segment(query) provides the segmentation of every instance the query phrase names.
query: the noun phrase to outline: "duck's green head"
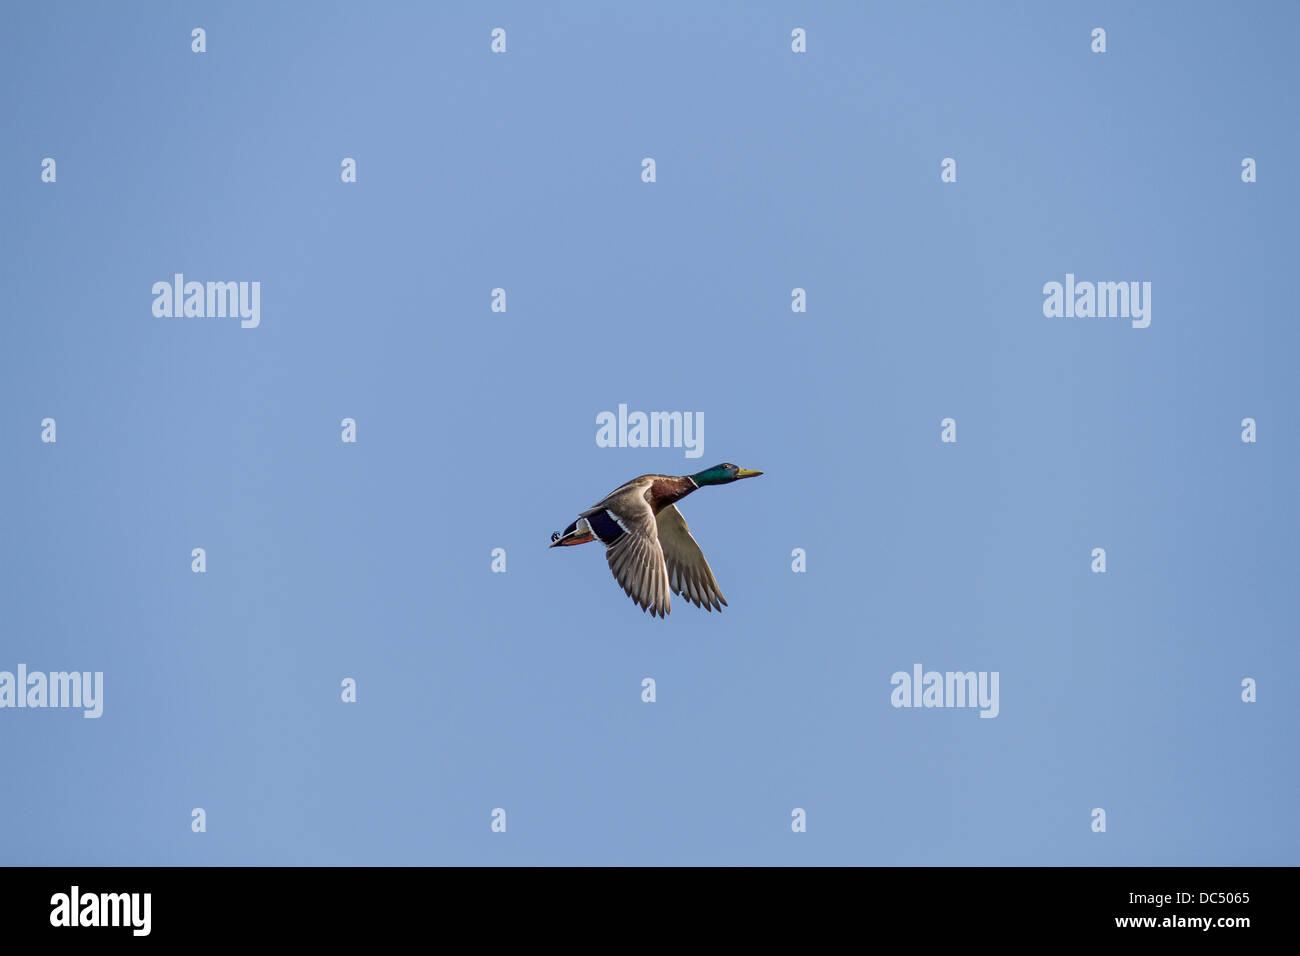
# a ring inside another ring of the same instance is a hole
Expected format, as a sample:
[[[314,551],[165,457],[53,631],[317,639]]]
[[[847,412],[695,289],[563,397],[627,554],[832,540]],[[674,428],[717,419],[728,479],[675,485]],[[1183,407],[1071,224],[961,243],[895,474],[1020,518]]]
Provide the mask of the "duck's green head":
[[[725,484],[744,478],[755,477],[764,473],[760,471],[744,469],[730,463],[723,463],[696,474],[690,476],[698,486]]]

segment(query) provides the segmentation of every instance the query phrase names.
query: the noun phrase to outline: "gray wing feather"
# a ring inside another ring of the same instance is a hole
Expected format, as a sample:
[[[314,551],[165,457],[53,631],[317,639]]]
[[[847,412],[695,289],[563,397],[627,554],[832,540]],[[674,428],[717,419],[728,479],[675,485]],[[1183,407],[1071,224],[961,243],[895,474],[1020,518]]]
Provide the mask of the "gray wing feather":
[[[656,519],[658,537],[671,589],[689,601],[709,611],[722,609],[727,603],[709,565],[679,510],[672,504],[660,511]]]
[[[643,610],[662,617],[670,613],[671,603],[669,582],[663,551],[660,545],[655,517],[646,498],[649,482],[643,478],[629,482],[583,513],[583,518],[605,509],[613,515],[625,532],[621,537],[606,549],[607,562],[616,580],[623,589]]]

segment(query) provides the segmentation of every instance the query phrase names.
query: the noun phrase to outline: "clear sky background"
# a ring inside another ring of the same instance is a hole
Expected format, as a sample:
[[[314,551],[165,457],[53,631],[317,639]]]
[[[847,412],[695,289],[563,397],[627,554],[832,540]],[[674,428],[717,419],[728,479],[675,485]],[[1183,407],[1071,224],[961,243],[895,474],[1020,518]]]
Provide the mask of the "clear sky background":
[[[636,4],[6,4],[0,25],[3,339],[0,355],[0,669],[104,671],[104,712],[0,710],[0,863],[26,864],[1293,864],[1300,862],[1296,766],[1297,319],[1295,305],[1298,8],[1293,4],[662,3]],[[689,473],[725,460],[766,471],[762,478],[698,492],[681,506],[731,605],[709,615],[677,599],[667,621],[643,615],[614,583],[598,546],[548,551],[549,536],[625,479],[646,472]],[[890,675],[912,668],[999,671],[1001,712],[892,709]],[[1065,277],[1152,282],[1152,323],[1044,317],[1042,286]],[[704,451],[597,448],[595,416],[618,407],[704,413]],[[153,317],[153,282],[259,280],[262,323]],[[507,29],[508,54],[489,53],[491,28]],[[358,183],[340,182],[342,157],[357,159]],[[1107,549],[1108,573],[1090,573],[1092,548]],[[957,419],[957,444],[940,443],[942,418]],[[57,444],[40,442],[42,418],[57,419]],[[940,183],[942,158],[956,158],[958,182]],[[492,288],[507,289],[508,312],[489,311]],[[808,313],[791,313],[792,288],[807,289]],[[343,417],[357,420],[357,444],[339,441]],[[1089,52],[1096,26],[1108,30],[1108,53]],[[1258,703],[1241,702],[1242,678],[1258,680]],[[357,679],[358,702],[340,702],[342,678]],[[807,30],[807,54],[790,52],[792,28]],[[207,573],[190,572],[193,547],[207,549]],[[1258,183],[1240,181],[1245,156],[1258,160]],[[490,572],[494,547],[507,549],[507,573]],[[640,701],[642,678],[657,680],[657,703]],[[202,26],[208,52],[191,53],[190,29]],[[658,182],[640,181],[644,156],[656,158]],[[192,808],[206,809],[207,833],[191,833]],[[1107,833],[1091,832],[1092,808],[1106,808]],[[794,547],[807,549],[807,573],[791,573]],[[494,807],[507,810],[507,833],[490,832]],[[794,807],[807,810],[807,833],[790,832]],[[45,156],[57,160],[57,183],[39,180]],[[1240,441],[1246,416],[1258,421],[1258,443]]]

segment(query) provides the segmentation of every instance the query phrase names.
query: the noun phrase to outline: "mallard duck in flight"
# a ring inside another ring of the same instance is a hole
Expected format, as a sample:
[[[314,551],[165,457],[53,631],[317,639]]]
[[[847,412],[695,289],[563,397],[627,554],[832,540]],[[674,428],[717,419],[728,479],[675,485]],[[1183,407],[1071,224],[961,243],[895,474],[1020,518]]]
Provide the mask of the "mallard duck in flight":
[[[551,547],[579,545],[597,540],[605,545],[607,561],[617,581],[640,608],[662,618],[670,612],[670,590],[709,612],[727,604],[703,554],[674,503],[703,486],[727,484],[740,479],[758,476],[763,473],[724,463],[690,476],[644,475],[628,481],[582,514],[562,532],[553,533]]]

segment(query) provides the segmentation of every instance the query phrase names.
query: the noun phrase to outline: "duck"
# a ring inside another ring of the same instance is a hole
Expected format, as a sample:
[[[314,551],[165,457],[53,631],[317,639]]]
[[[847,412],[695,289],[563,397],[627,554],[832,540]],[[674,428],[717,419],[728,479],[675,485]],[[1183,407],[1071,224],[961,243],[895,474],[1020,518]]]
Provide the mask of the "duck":
[[[764,474],[760,471],[742,468],[730,463],[723,463],[692,475],[676,476],[649,473],[629,480],[584,512],[561,532],[552,533],[550,547],[569,547],[597,541],[605,546],[607,562],[617,583],[641,610],[662,619],[671,612],[671,592],[710,612],[728,605],[709,565],[675,503],[703,487],[726,484]]]

